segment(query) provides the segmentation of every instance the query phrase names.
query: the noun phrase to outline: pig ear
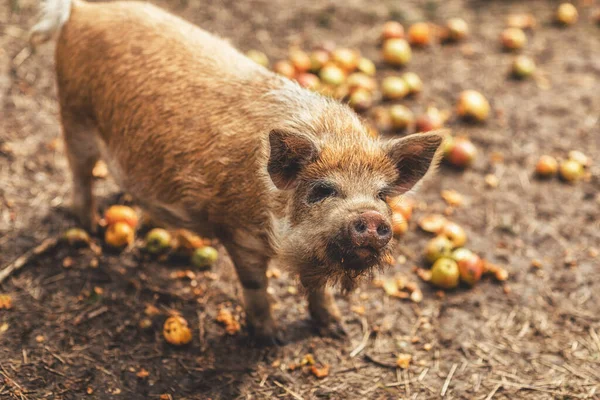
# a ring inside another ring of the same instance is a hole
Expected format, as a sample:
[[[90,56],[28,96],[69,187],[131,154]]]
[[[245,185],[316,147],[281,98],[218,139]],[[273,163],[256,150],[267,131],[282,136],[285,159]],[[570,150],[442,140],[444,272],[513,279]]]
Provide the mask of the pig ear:
[[[316,144],[309,138],[303,135],[283,130],[272,130],[269,135],[270,154],[267,169],[272,181],[278,189],[291,189],[296,186],[298,176],[303,167],[316,159],[318,152]]]
[[[388,144],[387,151],[388,156],[395,164],[398,174],[397,178],[393,185],[395,194],[401,194],[409,191],[415,187],[430,171],[433,171],[439,162],[442,154],[441,145],[448,131],[433,131],[435,132],[420,133],[407,136],[403,138],[393,140]]]

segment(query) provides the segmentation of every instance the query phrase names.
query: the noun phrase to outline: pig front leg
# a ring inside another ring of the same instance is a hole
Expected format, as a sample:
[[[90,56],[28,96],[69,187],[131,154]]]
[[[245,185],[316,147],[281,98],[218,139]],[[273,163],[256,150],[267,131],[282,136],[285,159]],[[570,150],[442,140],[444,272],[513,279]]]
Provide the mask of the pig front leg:
[[[249,249],[238,244],[226,241],[225,246],[233,262],[243,289],[247,323],[250,331],[260,344],[280,344],[282,341],[276,324],[273,318],[269,298],[267,293],[268,281],[266,274],[267,266],[271,258],[264,253],[254,249]]]
[[[338,338],[344,338],[347,334],[341,319],[341,314],[335,302],[335,300],[331,292],[328,288],[324,287],[309,292],[308,297],[308,306],[309,312],[314,322],[319,333],[324,336],[330,336]]]

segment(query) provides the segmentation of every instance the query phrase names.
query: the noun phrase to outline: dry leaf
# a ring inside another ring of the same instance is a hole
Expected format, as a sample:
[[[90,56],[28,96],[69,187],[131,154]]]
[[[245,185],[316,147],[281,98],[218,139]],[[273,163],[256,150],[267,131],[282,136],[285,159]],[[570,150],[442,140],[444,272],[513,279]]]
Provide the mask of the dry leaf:
[[[485,183],[486,183],[488,187],[493,188],[497,188],[499,184],[499,180],[495,175],[491,174],[487,174],[484,179],[485,179]]]
[[[159,309],[156,307],[152,305],[147,305],[144,311],[144,313],[148,316],[155,316],[160,314],[161,313]]]
[[[420,303],[423,299],[423,295],[421,291],[420,290],[416,290],[412,292],[410,296],[411,300],[416,303]]]
[[[300,365],[304,366],[305,365],[313,365],[316,363],[312,354],[306,354],[302,359],[300,363]]]
[[[362,306],[351,306],[351,311],[359,315],[365,315],[366,311],[365,307],[361,305]]]
[[[142,378],[143,379],[149,376],[149,372],[143,368],[141,368],[136,375],[138,378]]]
[[[74,262],[72,258],[70,257],[66,257],[63,259],[62,266],[65,268],[70,268],[72,267]]]
[[[324,365],[323,367],[319,368],[318,367],[313,365],[311,368],[311,373],[316,377],[319,379],[323,379],[329,375],[329,365]]]
[[[443,227],[446,224],[447,220],[443,215],[437,214],[431,214],[424,217],[420,220],[418,224],[421,229],[427,232],[434,233],[438,233]]]
[[[8,310],[12,308],[12,299],[10,295],[0,295],[0,310],[4,309]]]
[[[216,320],[225,326],[225,330],[229,335],[233,335],[237,333],[241,328],[239,323],[234,317],[230,310],[225,308],[221,308],[218,313]]]
[[[448,205],[454,207],[458,207],[464,204],[464,198],[461,194],[454,190],[442,190],[441,195],[441,196]]]
[[[412,359],[412,355],[404,353],[402,353],[398,355],[397,360],[397,366],[402,369],[407,369],[410,365]]]
[[[431,280],[431,276],[432,274],[430,270],[423,269],[421,268],[417,268],[415,271],[418,277],[424,281],[428,282]]]

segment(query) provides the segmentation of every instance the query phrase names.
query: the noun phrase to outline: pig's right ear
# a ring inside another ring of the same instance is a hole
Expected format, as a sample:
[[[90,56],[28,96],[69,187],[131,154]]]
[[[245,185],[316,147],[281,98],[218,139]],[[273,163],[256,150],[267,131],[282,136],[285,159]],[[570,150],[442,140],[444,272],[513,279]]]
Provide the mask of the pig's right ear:
[[[269,134],[269,138],[270,152],[267,169],[271,179],[276,187],[281,190],[295,188],[298,176],[303,167],[304,167],[316,159],[318,154],[318,150],[314,141],[304,135],[282,130],[272,130]]]

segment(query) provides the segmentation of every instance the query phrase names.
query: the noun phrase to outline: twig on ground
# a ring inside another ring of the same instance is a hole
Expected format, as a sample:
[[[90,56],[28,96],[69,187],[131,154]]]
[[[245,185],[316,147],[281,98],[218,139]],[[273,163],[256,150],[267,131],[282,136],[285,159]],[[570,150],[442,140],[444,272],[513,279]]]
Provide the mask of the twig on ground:
[[[199,334],[200,348],[201,353],[205,353],[207,345],[205,338],[205,318],[206,314],[207,313],[198,311],[197,313],[198,319]]]
[[[454,374],[458,366],[457,364],[453,364],[447,377],[441,391],[440,395],[443,397],[444,397],[446,393],[451,381]]]
[[[363,333],[364,331],[363,337],[359,345],[350,353],[350,357],[353,358],[359,354],[367,345],[371,334],[366,318],[362,318],[361,323],[362,321]]]
[[[41,244],[32,249],[31,249],[16,259],[0,271],[0,284],[14,272],[20,269],[28,263],[35,257],[40,255],[52,249],[57,245],[59,241],[58,237],[53,237],[44,240]]]
[[[87,312],[87,311],[83,313],[76,317],[73,323],[76,326],[85,321],[88,321],[105,313],[109,310],[107,306],[102,306],[94,310]]]
[[[486,400],[491,400],[495,394],[499,389],[502,385],[503,384],[499,383],[494,388],[488,395],[485,399]]]
[[[293,397],[298,400],[303,400],[303,398],[301,396],[294,392],[289,389],[282,384],[275,380],[274,379],[274,384],[275,384],[281,388]]]

